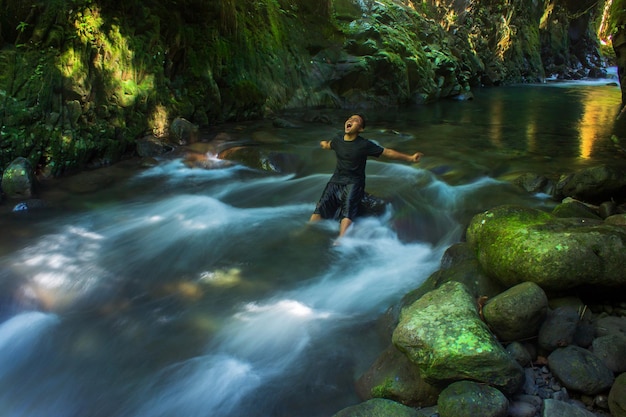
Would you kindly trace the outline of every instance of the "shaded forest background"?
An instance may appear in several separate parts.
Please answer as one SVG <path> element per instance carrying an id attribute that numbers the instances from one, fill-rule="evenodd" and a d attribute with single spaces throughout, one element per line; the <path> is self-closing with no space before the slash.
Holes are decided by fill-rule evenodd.
<path id="1" fill-rule="evenodd" d="M 620 51 L 601 46 L 598 33 L 619 37 L 623 28 L 621 0 L 613 2 L 585 0 L 425 0 L 269 0 L 247 1 L 223 0 L 180 0 L 160 1 L 60 0 L 34 1 L 0 0 L 0 171 L 18 156 L 27 157 L 41 176 L 56 176 L 115 162 L 136 151 L 137 140 L 145 137 L 166 138 L 173 119 L 182 117 L 201 128 L 221 122 L 271 117 L 289 108 L 356 108 L 386 106 L 415 106 L 446 98 L 467 99 L 475 88 L 525 82 L 542 82 L 547 76 L 568 79 L 603 76 L 608 59 L 621 59 Z M 612 18 L 603 23 L 604 8 L 612 5 Z"/>

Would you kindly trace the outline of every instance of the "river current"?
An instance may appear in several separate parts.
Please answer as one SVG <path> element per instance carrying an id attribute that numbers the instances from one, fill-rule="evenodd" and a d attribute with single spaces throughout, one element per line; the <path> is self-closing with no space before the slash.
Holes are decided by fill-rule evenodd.
<path id="1" fill-rule="evenodd" d="M 591 82 L 553 83 L 477 90 L 473 101 L 443 101 L 410 109 L 367 110 L 368 126 L 363 136 L 408 154 L 420 150 L 426 155 L 418 165 L 371 159 L 368 163 L 367 191 L 389 202 L 382 216 L 359 219 L 340 245 L 333 245 L 339 225 L 331 220 L 308 226 L 309 216 L 334 167 L 334 154 L 320 149 L 318 143 L 340 130 L 350 111 L 324 112 L 331 124 L 296 121 L 300 128 L 279 129 L 269 120 L 216 126 L 202 133 L 212 169 L 190 168 L 181 156 L 169 155 L 146 167 L 134 160 L 45 183 L 39 194 L 50 207 L 30 212 L 11 212 L 11 203 L 4 202 L 0 218 L 0 415 L 6 417 L 325 417 L 359 401 L 353 384 L 390 342 L 385 313 L 438 268 L 444 249 L 463 239 L 464 228 L 474 214 L 501 204 L 519 204 L 549 210 L 556 203 L 545 195 L 531 195 L 511 185 L 510 180 L 527 171 L 553 176 L 598 163 L 622 164 L 625 158 L 609 139 L 620 127 L 615 122 L 621 98 L 619 88 L 605 80 Z M 253 145 L 261 151 L 285 154 L 288 168 L 278 174 L 238 164 L 223 164 L 212 155 L 217 139 Z"/>

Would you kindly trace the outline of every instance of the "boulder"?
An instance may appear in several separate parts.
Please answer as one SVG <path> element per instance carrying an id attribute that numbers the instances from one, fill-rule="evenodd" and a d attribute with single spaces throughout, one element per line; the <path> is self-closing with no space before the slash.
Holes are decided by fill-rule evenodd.
<path id="1" fill-rule="evenodd" d="M 17 157 L 4 171 L 2 177 L 1 184 L 2 190 L 7 197 L 11 199 L 28 199 L 32 197 L 34 193 L 34 174 L 32 166 L 29 160 L 22 157 Z"/>
<path id="2" fill-rule="evenodd" d="M 504 349 L 497 341 L 479 316 L 475 299 L 463 284 L 456 282 L 449 282 L 426 294 L 401 312 L 399 323 L 393 333 L 392 340 L 395 346 L 420 368 L 420 373 L 425 380 L 432 384 L 445 383 L 466 379 L 489 384 L 501 389 L 508 394 L 514 392 L 522 385 L 524 376 L 522 368 Z"/>
<path id="3" fill-rule="evenodd" d="M 623 170 L 606 165 L 601 165 L 590 167 L 569 175 L 562 177 L 556 185 L 556 189 L 557 195 L 565 197 L 572 197 L 579 200 L 599 204 L 605 201 L 615 200 L 622 201 L 626 192 L 626 176 Z"/>
<path id="4" fill-rule="evenodd" d="M 468 381 L 460 381 L 452 384 L 443 390 L 438 400 L 438 409 L 440 417 L 473 417 L 477 416 L 486 417 L 506 417 L 508 409 L 509 403 L 507 399 L 501 392 L 494 388 L 486 385 Z"/>
<path id="5" fill-rule="evenodd" d="M 608 400 L 608 404 L 610 412 L 612 417 L 626 417 L 626 373 L 623 373 L 617 377 L 609 393 Z"/>
<path id="6" fill-rule="evenodd" d="M 333 415 L 333 417 L 387 417 L 391 416 L 398 417 L 425 417 L 425 415 L 414 409 L 390 400 L 382 399 L 377 398 L 352 406 L 346 408 Z"/>
<path id="7" fill-rule="evenodd" d="M 170 141 L 176 144 L 181 145 L 185 145 L 193 143 L 198 140 L 198 134 L 199 130 L 198 126 L 185 119 L 181 117 L 176 117 L 172 122 L 169 129 L 170 137 Z"/>
<path id="8" fill-rule="evenodd" d="M 595 327 L 596 333 L 598 337 L 609 335 L 617 334 L 626 335 L 626 317 L 607 316 L 601 317 L 595 322 Z"/>
<path id="9" fill-rule="evenodd" d="M 556 350 L 549 355 L 548 360 L 549 368 L 556 377 L 567 389 L 588 395 L 594 395 L 609 390 L 614 382 L 614 373 L 605 366 L 602 360 L 589 351 L 585 349 L 575 346 L 568 346 Z"/>
<path id="10" fill-rule="evenodd" d="M 567 198 L 560 205 L 558 205 L 553 209 L 552 214 L 557 217 L 566 218 L 570 217 L 585 218 L 600 220 L 602 219 L 597 212 L 592 208 L 582 202 Z"/>
<path id="11" fill-rule="evenodd" d="M 476 215 L 471 221 L 467 231 L 467 241 L 476 252 L 479 263 L 485 272 L 509 287 L 526 281 L 534 282 L 545 290 L 565 290 L 585 284 L 608 287 L 626 286 L 626 276 L 623 272 L 623 267 L 626 263 L 626 228 L 588 219 L 565 219 L 557 218 L 548 213 L 531 208 L 512 206 L 501 206 Z"/>
<path id="12" fill-rule="evenodd" d="M 514 342 L 507 345 L 506 348 L 507 353 L 519 364 L 523 367 L 529 366 L 532 362 L 532 358 L 530 353 L 526 347 L 522 344 L 518 342 Z"/>
<path id="13" fill-rule="evenodd" d="M 544 404 L 543 411 L 541 415 L 543 417 L 596 417 L 595 414 L 579 406 L 563 401 L 551 399 L 545 399 Z"/>
<path id="14" fill-rule="evenodd" d="M 546 177 L 535 173 L 524 173 L 512 181 L 513 183 L 529 193 L 536 193 L 545 192 L 547 193 L 553 189 L 554 183 Z"/>
<path id="15" fill-rule="evenodd" d="M 392 344 L 380 355 L 372 366 L 357 380 L 356 387 L 357 392 L 362 401 L 374 398 L 386 398 L 406 405 L 418 407 L 426 407 L 435 405 L 439 394 L 441 390 L 423 380 L 419 372 L 419 368 L 394 346 Z"/>
<path id="16" fill-rule="evenodd" d="M 626 214 L 615 214 L 610 216 L 605 219 L 605 223 L 610 224 L 617 225 L 626 226 Z"/>
<path id="17" fill-rule="evenodd" d="M 515 286 L 487 301 L 483 309 L 483 317 L 490 328 L 501 341 L 512 341 L 525 339 L 536 335 L 548 311 L 548 300 L 546 294 L 536 283 L 527 282 Z"/>
<path id="18" fill-rule="evenodd" d="M 598 208 L 598 213 L 601 218 L 605 219 L 613 215 L 617 214 L 617 205 L 615 202 L 611 201 L 606 201 L 602 203 L 601 203 Z"/>
<path id="19" fill-rule="evenodd" d="M 572 306 L 565 306 L 559 307 L 549 312 L 545 320 L 541 325 L 538 335 L 538 343 L 541 348 L 549 352 L 551 352 L 560 347 L 568 346 L 572 344 L 576 334 L 576 331 L 579 320 L 579 314 Z"/>
<path id="20" fill-rule="evenodd" d="M 162 141 L 153 135 L 149 135 L 136 140 L 136 150 L 138 155 L 143 158 L 148 157 L 156 157 L 173 150 L 173 146 L 170 144 Z"/>
<path id="21" fill-rule="evenodd" d="M 620 334 L 613 334 L 596 338 L 592 343 L 592 352 L 603 361 L 604 364 L 613 372 L 618 374 L 621 373 L 626 372 L 626 335 Z"/>

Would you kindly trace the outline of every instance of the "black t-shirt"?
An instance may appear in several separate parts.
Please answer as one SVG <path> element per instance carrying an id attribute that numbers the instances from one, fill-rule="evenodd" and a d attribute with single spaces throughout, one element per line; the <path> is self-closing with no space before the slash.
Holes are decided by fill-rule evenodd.
<path id="1" fill-rule="evenodd" d="M 360 136 L 352 141 L 344 141 L 343 134 L 339 134 L 331 140 L 330 147 L 336 152 L 337 162 L 335 171 L 329 182 L 343 184 L 365 184 L 365 170 L 368 156 L 379 157 L 385 149 L 377 144 Z"/>

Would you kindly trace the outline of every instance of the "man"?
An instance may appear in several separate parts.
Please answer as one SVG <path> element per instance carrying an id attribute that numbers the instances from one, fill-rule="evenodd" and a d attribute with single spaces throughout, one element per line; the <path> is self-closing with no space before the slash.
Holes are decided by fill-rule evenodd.
<path id="1" fill-rule="evenodd" d="M 354 114 L 347 119 L 344 125 L 344 135 L 338 135 L 330 141 L 320 141 L 321 149 L 334 150 L 336 154 L 337 162 L 335 171 L 323 192 L 310 219 L 311 222 L 332 218 L 338 214 L 340 221 L 339 239 L 344 235 L 358 214 L 359 206 L 365 194 L 365 171 L 367 158 L 371 156 L 378 157 L 382 156 L 391 159 L 417 163 L 423 155 L 420 151 L 411 155 L 402 153 L 392 149 L 383 147 L 360 136 L 365 127 L 365 120 L 362 114 Z"/>

